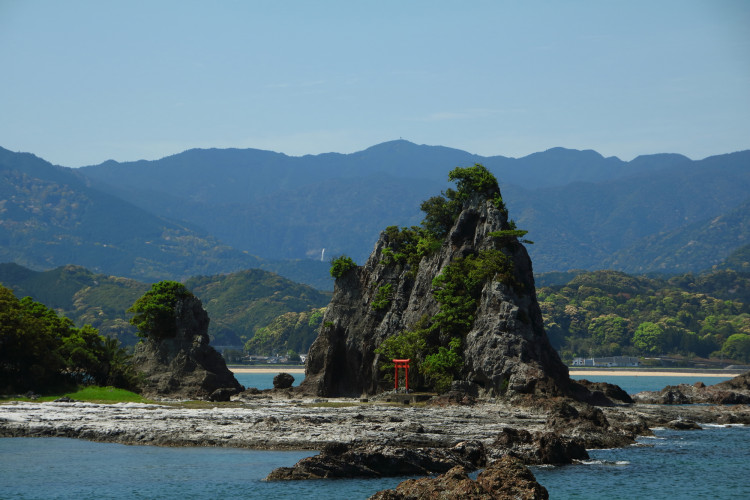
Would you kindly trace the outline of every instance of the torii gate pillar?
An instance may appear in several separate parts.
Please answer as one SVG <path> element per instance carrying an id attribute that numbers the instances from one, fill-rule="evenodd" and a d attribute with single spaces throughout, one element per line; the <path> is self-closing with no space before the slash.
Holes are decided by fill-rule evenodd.
<path id="1" fill-rule="evenodd" d="M 393 359 L 395 367 L 395 390 L 398 390 L 399 384 L 399 368 L 405 368 L 405 389 L 407 393 L 409 389 L 408 378 L 408 371 L 409 367 L 410 359 Z"/>

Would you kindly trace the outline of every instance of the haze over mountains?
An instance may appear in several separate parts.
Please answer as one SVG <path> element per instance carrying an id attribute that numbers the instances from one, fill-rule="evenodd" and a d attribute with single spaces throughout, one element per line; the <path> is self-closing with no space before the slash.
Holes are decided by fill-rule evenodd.
<path id="1" fill-rule="evenodd" d="M 535 272 L 609 268 L 630 272 L 686 272 L 707 269 L 747 243 L 750 203 L 750 150 L 694 161 L 677 154 L 647 155 L 627 162 L 593 152 L 556 148 L 521 158 L 485 157 L 441 146 L 422 146 L 398 139 L 352 154 L 327 154 L 298 157 L 254 149 L 191 150 L 159 160 L 122 163 L 112 162 L 76 169 L 54 166 L 32 155 L 0 150 L 0 261 L 15 262 L 37 270 L 69 264 L 82 265 L 95 271 L 145 280 L 176 279 L 261 267 L 325 289 L 333 285 L 326 275 L 329 257 L 345 252 L 361 264 L 370 253 L 380 231 L 390 225 L 409 226 L 421 222 L 420 202 L 448 187 L 447 174 L 454 167 L 482 163 L 498 177 L 509 214 L 536 244 L 529 246 Z"/>

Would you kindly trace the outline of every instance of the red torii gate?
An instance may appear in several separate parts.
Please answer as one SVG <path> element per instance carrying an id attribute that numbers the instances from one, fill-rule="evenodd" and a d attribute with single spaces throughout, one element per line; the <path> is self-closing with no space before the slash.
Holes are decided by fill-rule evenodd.
<path id="1" fill-rule="evenodd" d="M 408 372 L 410 359 L 393 359 L 395 367 L 395 390 L 398 390 L 399 385 L 399 368 L 405 368 L 405 389 L 407 393 L 409 389 L 408 378 Z"/>

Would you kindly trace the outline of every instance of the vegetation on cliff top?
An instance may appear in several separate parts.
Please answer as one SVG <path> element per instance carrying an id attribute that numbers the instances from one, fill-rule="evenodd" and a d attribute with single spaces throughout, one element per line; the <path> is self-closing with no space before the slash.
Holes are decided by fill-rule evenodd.
<path id="1" fill-rule="evenodd" d="M 331 261 L 330 274 L 333 278 L 337 279 L 343 276 L 351 270 L 356 267 L 356 263 L 349 257 L 345 255 L 341 255 L 332 259 Z"/>
<path id="2" fill-rule="evenodd" d="M 175 310 L 177 303 L 181 300 L 194 297 L 193 293 L 182 284 L 177 282 L 165 280 L 156 283 L 127 310 L 134 314 L 129 323 L 137 327 L 137 336 L 157 341 L 162 339 L 175 337 L 176 333 Z"/>

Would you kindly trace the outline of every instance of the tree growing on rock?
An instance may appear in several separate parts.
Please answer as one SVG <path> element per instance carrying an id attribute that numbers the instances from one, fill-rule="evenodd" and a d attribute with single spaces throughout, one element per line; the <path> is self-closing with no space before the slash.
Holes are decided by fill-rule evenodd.
<path id="1" fill-rule="evenodd" d="M 127 310 L 135 315 L 130 319 L 130 323 L 138 329 L 137 336 L 154 340 L 174 337 L 176 335 L 175 306 L 179 300 L 194 296 L 183 284 L 173 281 L 161 281 L 156 283 Z"/>

